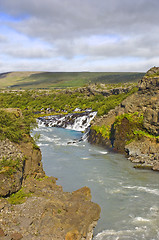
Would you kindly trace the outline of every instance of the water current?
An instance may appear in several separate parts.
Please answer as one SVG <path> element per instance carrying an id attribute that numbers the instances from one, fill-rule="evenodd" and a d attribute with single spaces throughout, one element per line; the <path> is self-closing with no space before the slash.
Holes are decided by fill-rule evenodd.
<path id="1" fill-rule="evenodd" d="M 59 128 L 39 126 L 39 128 L 34 130 L 32 134 L 40 133 L 40 138 L 38 144 L 42 152 L 42 158 L 44 170 L 48 176 L 53 176 L 58 178 L 57 184 L 62 185 L 65 192 L 66 191 L 73 191 L 85 186 L 90 187 L 92 195 L 92 200 L 101 206 L 101 217 L 94 231 L 94 240 L 155 240 L 159 239 L 159 173 L 143 170 L 137 170 L 133 168 L 133 166 L 123 155 L 111 152 L 104 148 L 91 145 L 86 141 L 75 142 L 74 139 L 79 139 L 83 136 L 81 132 Z"/>

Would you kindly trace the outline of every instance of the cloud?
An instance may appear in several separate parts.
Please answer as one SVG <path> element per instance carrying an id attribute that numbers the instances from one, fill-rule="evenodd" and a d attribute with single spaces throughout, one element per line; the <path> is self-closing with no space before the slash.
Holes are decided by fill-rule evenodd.
<path id="1" fill-rule="evenodd" d="M 9 56 L 13 58 L 25 59 L 26 58 L 30 59 L 39 58 L 37 59 L 46 58 L 51 58 L 51 57 L 56 55 L 54 48 L 48 44 L 38 39 L 30 38 L 22 34 L 12 30 L 13 29 L 6 28 L 5 30 L 3 27 L 2 35 L 0 35 L 0 43 L 1 41 L 0 50 L 0 55 L 5 55 Z"/>
<path id="2" fill-rule="evenodd" d="M 3 18 L 0 18 L 0 29 L 3 29 L 0 36 L 1 48 L 1 55 L 11 59 L 16 58 L 20 62 L 22 58 L 29 68 L 29 59 L 35 59 L 31 66 L 36 66 L 36 71 L 38 66 L 42 67 L 41 62 L 42 58 L 46 68 L 52 70 L 53 64 L 58 69 L 78 70 L 93 69 L 107 71 L 114 69 L 114 71 L 127 69 L 134 70 L 145 71 L 147 67 L 151 63 L 158 65 L 159 47 L 159 33 L 158 28 L 159 16 L 158 12 L 159 6 L 159 0 L 148 0 L 109 0 L 105 1 L 101 0 L 65 0 L 61 1 L 57 0 L 29 0 L 25 1 L 17 0 L 12 1 L 8 0 L 0 0 L 1 11 L 3 14 Z M 12 65 L 16 69 L 19 67 L 18 62 L 15 63 L 18 65 Z M 121 60 L 126 66 L 121 65 Z M 55 63 L 62 64 L 59 66 Z M 8 33 L 4 29 L 8 29 Z M 80 59 L 79 63 L 76 59 Z M 39 59 L 40 64 L 37 63 Z M 110 62 L 113 64 L 106 64 Z"/>
<path id="3" fill-rule="evenodd" d="M 7 38 L 3 35 L 0 35 L 0 43 L 6 43 L 7 42 Z"/>
<path id="4" fill-rule="evenodd" d="M 51 39 L 77 37 L 85 35 L 86 36 L 94 34 L 110 34 L 115 32 L 119 34 L 135 34 L 146 30 L 149 31 L 148 27 L 152 25 L 157 27 L 159 18 L 158 13 L 158 8 L 159 4 L 158 1 L 154 0 L 150 2 L 150 0 L 136 0 L 132 1 L 128 0 L 110 0 L 106 1 L 100 0 L 85 0 L 82 5 L 81 0 L 63 0 L 65 1 L 49 0 L 29 0 L 26 2 L 18 0 L 11 1 L 9 0 L 5 0 L 1 4 L 8 13 L 13 14 L 15 17 L 25 15 L 31 16 L 23 20 L 17 27 L 20 31 L 33 36 L 38 36 L 51 41 Z"/>

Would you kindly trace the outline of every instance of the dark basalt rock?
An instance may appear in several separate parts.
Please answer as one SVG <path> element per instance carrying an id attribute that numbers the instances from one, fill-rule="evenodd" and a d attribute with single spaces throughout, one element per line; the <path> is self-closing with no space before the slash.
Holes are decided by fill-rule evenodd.
<path id="1" fill-rule="evenodd" d="M 109 112 L 108 114 L 94 120 L 93 125 L 103 126 L 101 125 L 111 126 L 112 130 L 116 117 L 125 114 L 129 114 L 138 113 L 139 116 L 143 116 L 143 123 L 142 130 L 152 137 L 144 136 L 132 142 L 131 141 L 131 136 L 133 135 L 131 129 L 133 128 L 131 120 L 130 122 L 125 118 L 121 121 L 120 125 L 116 127 L 114 133 L 110 132 L 113 138 L 109 139 L 104 139 L 98 132 L 98 134 L 94 131 L 90 131 L 89 141 L 93 143 L 99 143 L 106 146 L 110 147 L 111 141 L 113 139 L 113 145 L 116 150 L 126 153 L 131 161 L 143 165 L 143 168 L 147 168 L 159 171 L 159 137 L 159 118 L 159 67 L 152 67 L 139 82 L 139 91 L 133 94 L 127 98 L 117 107 Z M 137 166 L 141 168 L 138 164 Z M 127 143 L 130 142 L 130 144 Z"/>
<path id="2" fill-rule="evenodd" d="M 31 139 L 30 137 L 30 142 L 24 143 L 26 142 L 22 142 L 19 144 L 13 143 L 8 140 L 8 139 L 1 141 L 0 142 L 0 161 L 11 161 L 11 164 L 8 165 L 3 167 L 0 172 L 0 197 L 4 197 L 16 192 L 21 189 L 23 179 L 30 175 L 35 176 L 43 176 L 45 175 L 42 167 L 41 158 L 41 153 L 39 149 L 34 149 L 32 142 L 31 144 Z M 14 167 L 14 162 L 16 163 Z M 18 160 L 18 165 L 17 162 L 17 158 Z"/>

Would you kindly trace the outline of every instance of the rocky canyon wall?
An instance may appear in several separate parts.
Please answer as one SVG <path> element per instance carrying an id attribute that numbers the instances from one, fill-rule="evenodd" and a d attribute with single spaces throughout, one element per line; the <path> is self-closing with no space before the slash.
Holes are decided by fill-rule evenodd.
<path id="1" fill-rule="evenodd" d="M 97 144 L 101 144 L 127 154 L 130 160 L 135 163 L 135 167 L 143 168 L 147 168 L 155 170 L 159 170 L 159 67 L 152 67 L 146 74 L 139 82 L 138 87 L 139 87 L 138 91 L 127 98 L 118 106 L 114 109 L 109 112 L 108 114 L 94 120 L 92 126 L 92 130 L 90 131 L 89 142 Z M 104 129 L 104 125 L 110 132 L 106 135 L 102 129 Z M 95 129 L 99 129 L 98 131 Z"/>

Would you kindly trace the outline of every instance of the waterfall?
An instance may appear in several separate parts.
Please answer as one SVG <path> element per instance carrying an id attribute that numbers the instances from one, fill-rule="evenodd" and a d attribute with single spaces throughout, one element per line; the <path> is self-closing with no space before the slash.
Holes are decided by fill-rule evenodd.
<path id="1" fill-rule="evenodd" d="M 90 125 L 91 121 L 93 120 L 97 113 L 98 112 L 91 112 L 85 111 L 87 112 L 77 113 L 72 113 L 64 115 L 55 115 L 43 117 L 39 117 L 38 120 L 37 119 L 39 125 L 42 125 L 52 127 L 59 127 L 83 132 L 87 130 Z"/>

